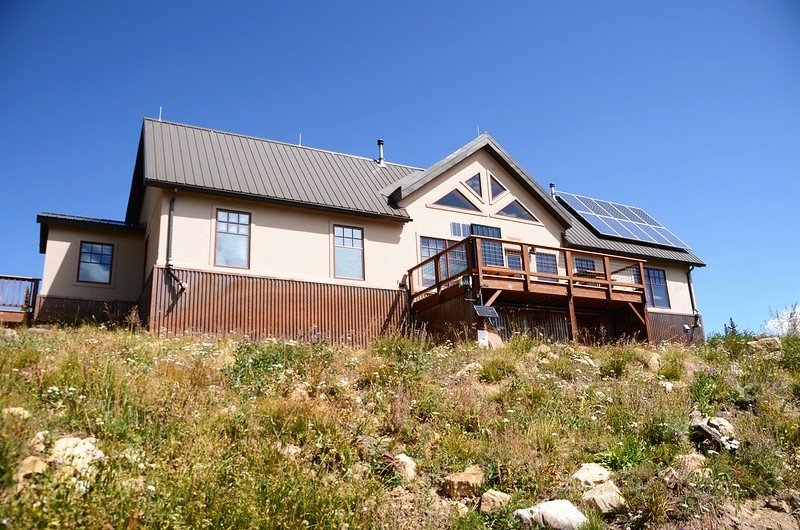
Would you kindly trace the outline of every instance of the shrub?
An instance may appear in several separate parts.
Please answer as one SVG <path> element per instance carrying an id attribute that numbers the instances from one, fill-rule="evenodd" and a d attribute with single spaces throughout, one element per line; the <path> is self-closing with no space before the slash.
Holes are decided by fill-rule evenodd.
<path id="1" fill-rule="evenodd" d="M 619 470 L 626 469 L 635 466 L 644 461 L 648 458 L 648 451 L 642 439 L 632 435 L 624 437 L 623 441 L 611 447 L 611 449 L 596 455 L 599 462 L 612 469 Z"/>
<path id="2" fill-rule="evenodd" d="M 781 338 L 781 347 L 782 351 L 781 362 L 782 366 L 793 372 L 800 372 L 800 335 L 788 335 Z"/>
<path id="3" fill-rule="evenodd" d="M 498 382 L 510 376 L 516 375 L 516 369 L 514 363 L 503 357 L 498 356 L 489 359 L 484 362 L 480 371 L 479 378 L 482 381 L 489 383 L 493 383 Z"/>
<path id="4" fill-rule="evenodd" d="M 705 370 L 696 373 L 694 379 L 689 386 L 689 393 L 700 408 L 702 412 L 709 413 L 713 412 L 712 404 L 713 405 L 725 402 L 729 396 L 729 392 L 723 376 L 715 371 Z"/>
<path id="5" fill-rule="evenodd" d="M 514 333 L 505 345 L 504 350 L 516 355 L 523 355 L 532 351 L 541 341 L 529 334 L 525 333 Z"/>
<path id="6" fill-rule="evenodd" d="M 627 366 L 633 358 L 633 354 L 625 349 L 618 348 L 614 348 L 610 356 L 600 365 L 600 375 L 603 377 L 619 378 L 625 373 Z"/>

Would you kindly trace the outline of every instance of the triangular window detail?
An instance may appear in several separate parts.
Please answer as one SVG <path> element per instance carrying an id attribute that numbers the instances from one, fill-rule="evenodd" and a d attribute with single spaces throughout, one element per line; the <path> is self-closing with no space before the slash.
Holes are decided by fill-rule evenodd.
<path id="1" fill-rule="evenodd" d="M 465 183 L 477 196 L 481 198 L 483 197 L 482 192 L 482 186 L 481 181 L 480 174 L 478 174 L 465 181 Z"/>
<path id="2" fill-rule="evenodd" d="M 514 200 L 496 214 L 498 215 L 527 221 L 538 222 L 538 219 L 534 216 L 516 200 Z"/>
<path id="3" fill-rule="evenodd" d="M 449 193 L 434 203 L 436 205 L 476 212 L 480 210 L 469 201 L 463 193 L 457 190 L 454 190 Z"/>
<path id="4" fill-rule="evenodd" d="M 494 176 L 490 176 L 490 201 L 494 202 L 493 201 L 503 195 L 507 190 Z"/>

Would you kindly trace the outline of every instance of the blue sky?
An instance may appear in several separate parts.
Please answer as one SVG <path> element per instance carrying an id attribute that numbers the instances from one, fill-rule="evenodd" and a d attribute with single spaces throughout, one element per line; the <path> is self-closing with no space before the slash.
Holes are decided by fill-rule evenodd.
<path id="1" fill-rule="evenodd" d="M 302 132 L 303 144 L 373 157 L 376 137 L 385 137 L 387 160 L 427 167 L 475 136 L 477 129 L 489 131 L 542 185 L 554 180 L 559 188 L 642 206 L 682 237 L 709 266 L 695 273 L 696 291 L 708 331 L 720 330 L 730 316 L 745 328 L 759 330 L 770 313 L 800 299 L 800 2 L 775 0 L 767 2 L 328 2 L 225 2 L 0 2 L 0 173 L 4 219 L 0 273 L 41 275 L 36 213 L 44 210 L 118 219 L 123 217 L 142 117 L 156 116 L 161 105 L 166 119 L 294 142 Z"/>

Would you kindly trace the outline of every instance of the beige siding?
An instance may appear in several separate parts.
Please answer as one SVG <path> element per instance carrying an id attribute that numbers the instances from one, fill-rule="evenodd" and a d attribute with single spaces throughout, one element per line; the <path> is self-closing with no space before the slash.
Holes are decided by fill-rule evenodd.
<path id="1" fill-rule="evenodd" d="M 670 303 L 670 308 L 649 308 L 649 312 L 679 314 L 692 314 L 691 300 L 687 278 L 688 267 L 684 265 L 670 264 L 662 262 L 652 261 L 647 261 L 646 266 L 665 270 L 667 281 L 667 287 Z"/>
<path id="2" fill-rule="evenodd" d="M 143 246 L 143 235 L 116 233 L 77 228 L 51 226 L 49 227 L 41 294 L 46 296 L 109 301 L 115 300 L 126 301 L 134 301 L 138 299 L 142 288 Z M 78 267 L 81 241 L 90 241 L 114 245 L 111 279 L 110 285 L 93 284 L 77 281 Z"/>
<path id="3" fill-rule="evenodd" d="M 162 247 L 165 247 L 165 239 L 166 231 L 162 234 L 161 230 L 162 226 L 162 219 L 164 216 L 164 194 L 162 188 L 147 187 L 145 191 L 143 203 L 140 214 L 139 223 L 146 225 L 145 239 L 147 243 L 143 275 L 145 279 L 150 274 L 153 268 L 157 263 L 162 264 L 159 254 Z"/>

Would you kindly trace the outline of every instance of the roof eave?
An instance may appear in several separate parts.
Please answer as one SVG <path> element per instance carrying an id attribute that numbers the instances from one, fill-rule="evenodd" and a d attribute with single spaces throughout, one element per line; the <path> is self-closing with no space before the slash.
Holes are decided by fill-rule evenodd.
<path id="1" fill-rule="evenodd" d="M 292 207 L 300 207 L 361 217 L 376 218 L 396 222 L 406 223 L 412 220 L 405 212 L 396 215 L 385 213 L 360 211 L 347 208 L 279 198 L 263 196 L 255 196 L 249 194 L 191 185 L 172 183 L 145 178 L 145 186 L 152 186 L 167 189 L 175 189 L 185 191 L 263 202 Z"/>

